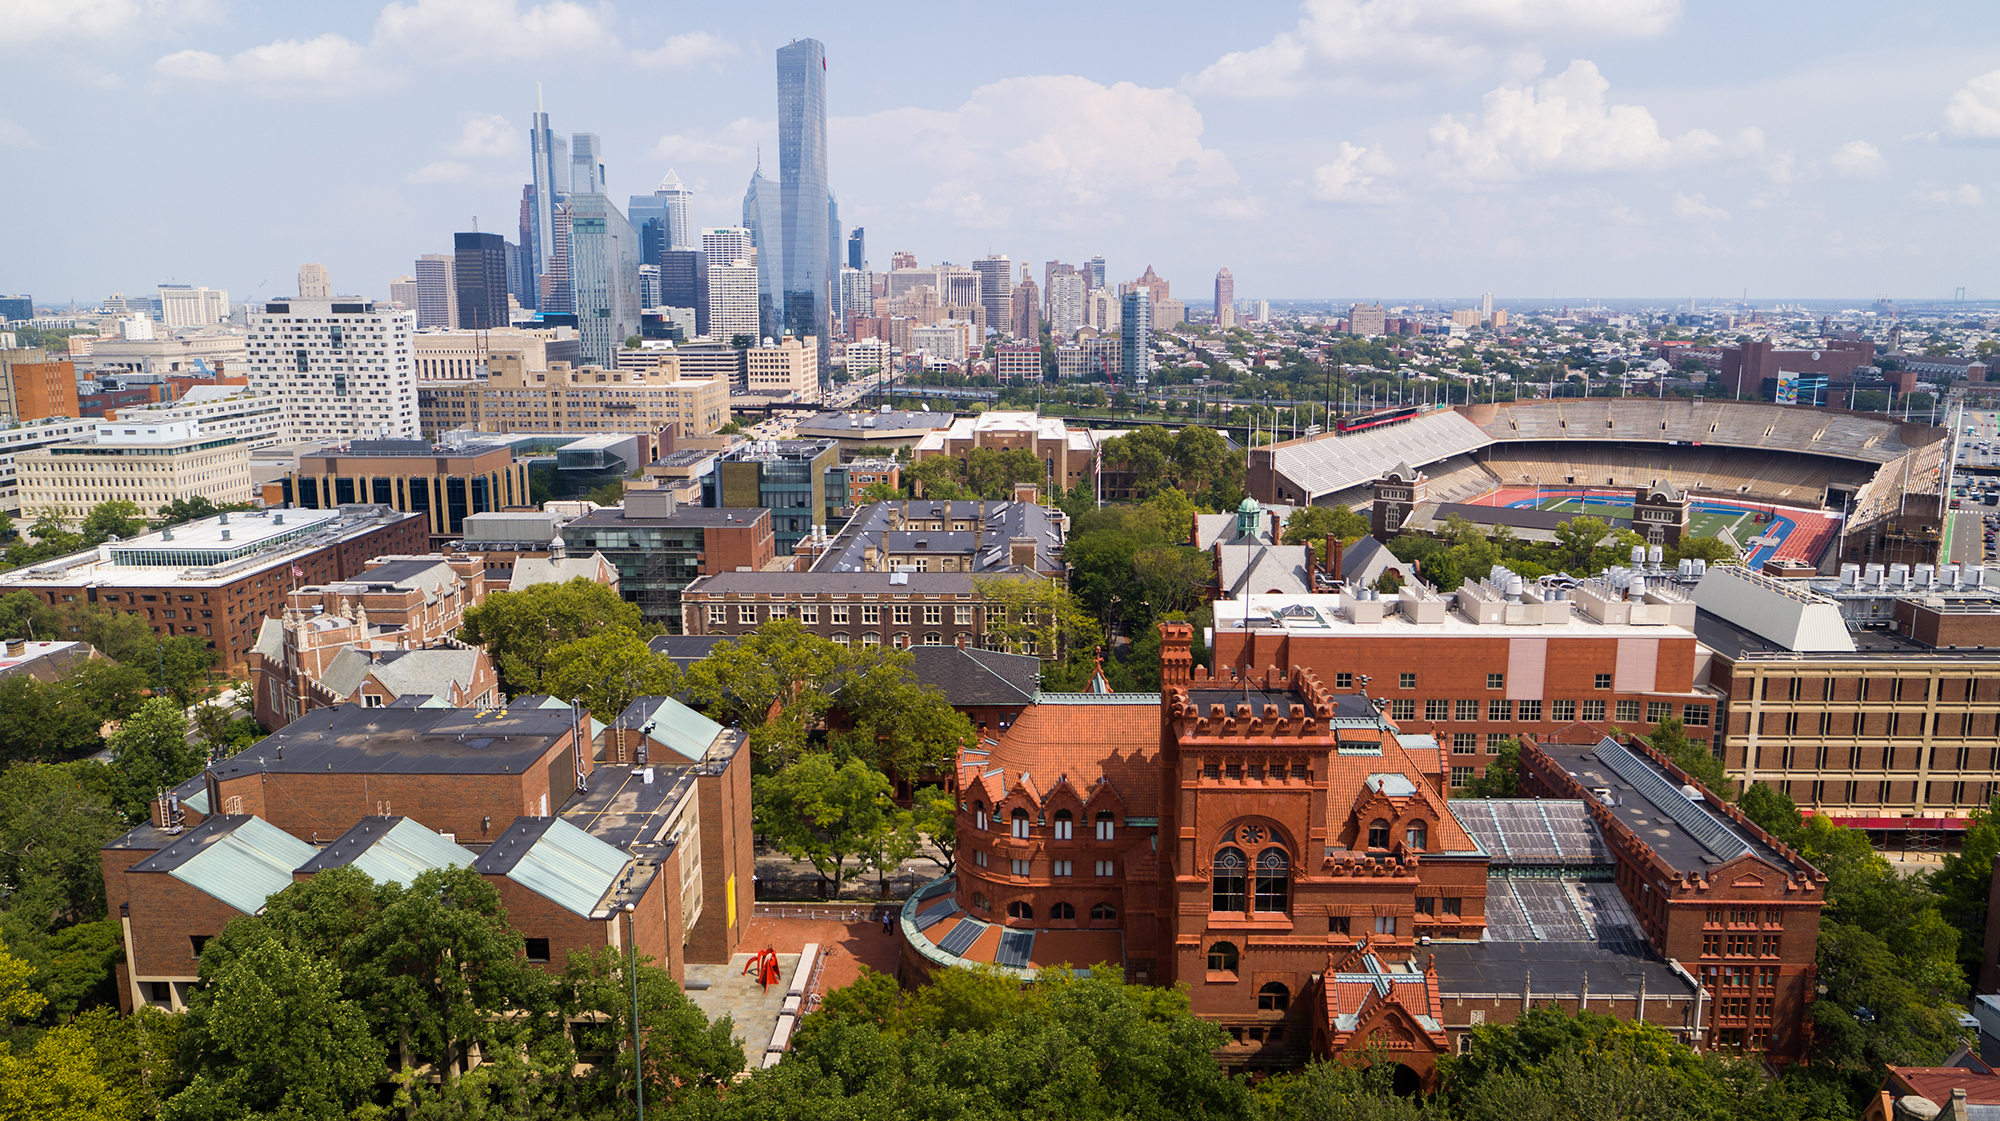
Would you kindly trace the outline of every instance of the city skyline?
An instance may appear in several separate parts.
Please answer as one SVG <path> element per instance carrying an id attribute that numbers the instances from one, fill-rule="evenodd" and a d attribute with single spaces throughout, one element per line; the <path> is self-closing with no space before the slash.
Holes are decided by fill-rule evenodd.
<path id="1" fill-rule="evenodd" d="M 1230 265 L 1242 299 L 1370 298 L 1429 292 L 1454 297 L 1766 298 L 2000 298 L 2000 284 L 1981 285 L 1986 243 L 1976 232 L 1999 188 L 1988 165 L 2000 128 L 2000 78 L 1991 50 L 2000 21 L 1971 4 L 1910 12 L 1779 4 L 1723 14 L 1666 0 L 1617 0 L 1588 7 L 1348 0 L 1230 13 L 1169 3 L 1151 27 L 1084 12 L 1063 43 L 982 28 L 982 51 L 943 78 L 886 64 L 897 52 L 952 33 L 953 20 L 933 13 L 886 30 L 843 34 L 800 4 L 684 30 L 638 7 L 412 0 L 300 10 L 121 4 L 99 21 L 27 10 L 10 19 L 0 150 L 21 161 L 55 158 L 69 118 L 91 117 L 95 144 L 169 166 L 187 135 L 155 126 L 165 104 L 207 103 L 217 124 L 260 152 L 231 184 L 226 214 L 150 222 L 134 237 L 92 218 L 117 211 L 118 176 L 90 176 L 56 199 L 30 195 L 26 176 L 1 189 L 16 211 L 48 216 L 17 231 L 2 287 L 52 305 L 175 282 L 229 289 L 239 300 L 287 294 L 298 261 L 324 261 L 339 291 L 380 297 L 419 254 L 448 252 L 454 231 L 517 230 L 533 83 L 540 81 L 553 139 L 589 133 L 610 153 L 604 193 L 619 203 L 676 170 L 695 194 L 691 227 L 731 225 L 760 148 L 777 163 L 771 27 L 827 44 L 828 173 L 848 225 L 872 227 L 874 268 L 904 248 L 924 262 L 1108 258 L 1114 282 L 1152 265 L 1187 285 Z M 369 142 L 332 160 L 314 138 L 370 113 Z"/>

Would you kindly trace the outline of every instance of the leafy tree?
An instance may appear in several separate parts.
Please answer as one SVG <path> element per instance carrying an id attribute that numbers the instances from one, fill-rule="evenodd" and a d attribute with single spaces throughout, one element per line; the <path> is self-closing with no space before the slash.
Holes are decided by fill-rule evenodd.
<path id="1" fill-rule="evenodd" d="M 1558 559 L 1566 569 L 1580 575 L 1591 571 L 1598 543 L 1609 533 L 1609 526 L 1597 517 L 1579 516 L 1560 524 L 1554 531 L 1559 546 Z"/>
<path id="2" fill-rule="evenodd" d="M 190 707 L 207 685 L 209 671 L 213 666 L 216 655 L 202 639 L 192 636 L 177 636 L 159 641 L 154 653 L 154 668 L 159 678 L 159 686 L 165 689 L 183 709 Z M 134 668 L 146 669 L 141 664 Z"/>
<path id="3" fill-rule="evenodd" d="M 941 499 L 953 499 L 966 497 L 958 462 L 950 456 L 939 455 L 927 458 L 902 470 L 901 476 L 912 484 L 916 493 L 922 496 Z"/>
<path id="4" fill-rule="evenodd" d="M 73 1026 L 87 1034 L 97 1057 L 97 1070 L 110 1089 L 125 1105 L 124 1117 L 158 1117 L 163 1102 L 182 1087 L 177 1058 L 183 1017 L 154 1007 L 140 1006 L 128 1017 L 119 1014 L 115 1003 L 86 1010 L 74 1019 Z"/>
<path id="5" fill-rule="evenodd" d="M 846 868 L 849 858 L 871 856 L 871 846 L 879 843 L 889 811 L 891 784 L 885 775 L 856 758 L 839 765 L 827 754 L 813 753 L 804 755 L 775 773 L 755 778 L 753 808 L 760 830 L 781 851 L 812 864 L 819 876 L 819 894 L 825 898 L 829 881 L 835 894 L 852 873 Z"/>
<path id="6" fill-rule="evenodd" d="M 74 949 L 73 945 L 51 946 L 49 937 L 63 928 L 104 919 L 106 907 L 100 849 L 125 829 L 117 813 L 96 793 L 86 788 L 79 776 L 85 769 L 102 770 L 97 763 L 58 765 L 16 764 L 0 773 L 0 933 L 44 973 L 51 969 L 56 955 Z"/>
<path id="7" fill-rule="evenodd" d="M 176 499 L 158 508 L 154 525 L 161 527 L 171 526 L 215 516 L 224 512 L 253 509 L 254 505 L 247 503 L 236 503 L 220 505 L 203 496 L 195 496 L 185 499 Z"/>
<path id="8" fill-rule="evenodd" d="M 1686 537 L 1670 551 L 1674 554 L 1670 559 L 1676 562 L 1683 559 L 1693 560 L 1698 559 L 1713 564 L 1738 560 L 1737 552 L 1718 537 Z"/>
<path id="9" fill-rule="evenodd" d="M 805 748 L 805 732 L 822 718 L 853 667 L 848 650 L 805 630 L 795 619 L 770 620 L 753 633 L 715 644 L 708 656 L 688 667 L 683 680 L 690 700 L 718 721 L 751 729 L 751 748 L 776 766 Z"/>
<path id="10" fill-rule="evenodd" d="M 639 635 L 647 632 L 637 606 L 621 600 L 616 591 L 581 576 L 561 584 L 537 584 L 518 592 L 498 592 L 465 613 L 464 639 L 487 648 L 510 695 L 519 696 L 544 692 L 543 675 L 551 666 L 553 652 L 568 643 L 617 626 Z"/>
<path id="11" fill-rule="evenodd" d="M 745 1065 L 744 1051 L 733 1035 L 733 1021 L 727 1016 L 710 1023 L 666 971 L 641 961 L 636 975 L 645 1067 L 646 1103 L 672 1109 L 727 1084 Z M 632 1036 L 633 1008 L 628 960 L 607 946 L 588 956 L 573 953 L 564 973 L 565 1010 L 573 1019 L 578 1052 L 609 1056 L 588 1103 L 608 1109 L 632 1082 L 633 1054 L 626 1044 Z"/>
<path id="12" fill-rule="evenodd" d="M 719 426 L 716 431 L 720 435 L 741 435 L 743 430 L 740 424 L 732 419 Z M 738 338 L 748 338 L 745 336 L 738 336 Z"/>
<path id="13" fill-rule="evenodd" d="M 129 500 L 108 500 L 95 506 L 82 519 L 81 532 L 85 548 L 93 547 L 116 536 L 122 539 L 135 536 L 147 528 L 140 507 Z"/>
<path id="14" fill-rule="evenodd" d="M 1521 743 L 1517 738 L 1509 737 L 1499 743 L 1498 754 L 1488 760 L 1483 774 L 1476 777 L 1455 796 L 1467 798 L 1521 798 Z"/>
<path id="15" fill-rule="evenodd" d="M 57 762 L 87 754 L 98 747 L 103 713 L 89 702 L 89 698 L 59 682 L 44 684 L 23 673 L 0 679 L 0 761 Z"/>
<path id="16" fill-rule="evenodd" d="M 1369 522 L 1344 504 L 1330 507 L 1308 506 L 1296 508 L 1286 520 L 1284 527 L 1284 540 L 1286 544 L 1304 544 L 1317 547 L 1315 556 L 1324 558 L 1323 541 L 1329 536 L 1337 537 L 1344 543 L 1350 543 L 1368 534 L 1370 530 Z"/>
<path id="17" fill-rule="evenodd" d="M 141 666 L 116 662 L 106 658 L 93 658 L 75 664 L 55 685 L 78 703 L 99 723 L 125 720 L 143 703 L 154 677 Z"/>
<path id="18" fill-rule="evenodd" d="M 987 607 L 987 631 L 1009 652 L 1032 654 L 1042 659 L 1044 687 L 1053 690 L 1080 690 L 1086 686 L 1093 671 L 1092 648 L 1103 639 L 1100 624 L 1084 611 L 1073 594 L 1056 581 L 1037 577 L 990 577 L 974 581 Z"/>
<path id="19" fill-rule="evenodd" d="M 1041 485 L 1047 481 L 1047 469 L 1035 453 L 1027 449 L 998 449 L 974 448 L 968 454 L 964 464 L 962 484 L 972 496 L 992 499 L 1010 497 L 1015 483 L 1030 483 Z M 954 461 L 948 456 L 935 457 L 947 463 Z"/>
<path id="20" fill-rule="evenodd" d="M 834 698 L 839 709 L 852 719 L 852 729 L 833 737 L 833 745 L 842 754 L 855 756 L 892 775 L 910 779 L 948 769 L 960 748 L 974 743 L 977 732 L 970 720 L 951 706 L 939 689 L 917 683 L 912 672 L 913 655 L 905 651 L 878 650 L 872 654 L 864 650 Z"/>
<path id="21" fill-rule="evenodd" d="M 1729 798 L 1733 790 L 1727 771 L 1720 760 L 1703 744 L 1697 744 L 1687 738 L 1682 721 L 1674 716 L 1656 723 L 1654 732 L 1644 739 L 1653 749 L 1676 764 L 1680 769 L 1719 797 Z"/>
<path id="22" fill-rule="evenodd" d="M 1803 818 L 1794 801 L 1782 791 L 1757 781 L 1744 790 L 1738 802 L 1738 808 L 1753 822 L 1775 837 L 1789 844 L 1795 844 L 1803 825 Z"/>
<path id="23" fill-rule="evenodd" d="M 681 671 L 671 658 L 653 652 L 646 642 L 628 629 L 615 627 L 566 643 L 550 652 L 542 688 L 552 696 L 579 702 L 601 721 L 611 722 L 639 696 L 676 695 L 681 689 Z"/>
<path id="24" fill-rule="evenodd" d="M 32 1047 L 18 1054 L 6 1042 L 0 1042 L 0 1119 L 7 1121 L 48 1118 L 75 1118 L 81 1121 L 121 1121 L 128 1116 L 128 1103 L 107 1084 L 100 1070 L 100 1059 L 89 1032 L 80 1026 L 66 1025 L 42 1035 Z M 7 953 L 6 946 L 0 944 L 0 1022 L 30 1019 L 42 1011 L 45 999 L 27 986 L 32 967 Z"/>
<path id="25" fill-rule="evenodd" d="M 929 850 L 919 849 L 918 854 L 938 865 L 944 875 L 954 870 L 957 844 L 957 800 L 948 788 L 927 785 L 914 792 L 907 827 L 929 844 Z"/>
<path id="26" fill-rule="evenodd" d="M 1973 811 L 1960 851 L 1946 855 L 1940 868 L 1931 876 L 1930 884 L 1937 893 L 1941 915 L 1963 934 L 1958 957 L 1968 982 L 1977 982 L 1986 935 L 1986 922 L 1995 857 L 2000 855 L 2000 799 L 1993 804 Z"/>
<path id="27" fill-rule="evenodd" d="M 145 814 L 148 801 L 160 791 L 171 788 L 200 772 L 206 762 L 204 749 L 189 743 L 188 721 L 182 707 L 171 698 L 155 697 L 140 707 L 108 741 L 116 774 L 117 808 L 135 820 Z"/>

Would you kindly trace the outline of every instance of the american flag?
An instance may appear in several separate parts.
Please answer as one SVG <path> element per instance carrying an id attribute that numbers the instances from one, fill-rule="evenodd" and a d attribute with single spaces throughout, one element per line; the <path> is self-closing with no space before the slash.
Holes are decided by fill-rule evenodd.
<path id="1" fill-rule="evenodd" d="M 296 578 L 302 578 L 305 574 L 302 568 L 295 563 L 292 567 L 292 575 Z"/>

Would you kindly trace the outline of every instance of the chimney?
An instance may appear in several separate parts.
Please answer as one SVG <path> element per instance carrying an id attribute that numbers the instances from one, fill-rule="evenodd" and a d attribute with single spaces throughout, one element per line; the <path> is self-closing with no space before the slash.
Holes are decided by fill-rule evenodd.
<path id="1" fill-rule="evenodd" d="M 1344 545 L 1336 534 L 1328 534 L 1326 541 L 1326 563 L 1330 579 L 1337 580 L 1343 579 L 1344 569 Z"/>
<path id="2" fill-rule="evenodd" d="M 1193 627 L 1187 623 L 1170 622 L 1159 624 L 1162 638 L 1161 653 L 1161 683 L 1163 689 L 1170 689 L 1176 686 L 1185 686 L 1190 683 L 1192 666 L 1191 643 L 1193 635 Z"/>
<path id="3" fill-rule="evenodd" d="M 1036 563 L 1036 546 L 1033 538 L 1011 538 L 1009 545 L 1009 565 L 1034 570 Z"/>

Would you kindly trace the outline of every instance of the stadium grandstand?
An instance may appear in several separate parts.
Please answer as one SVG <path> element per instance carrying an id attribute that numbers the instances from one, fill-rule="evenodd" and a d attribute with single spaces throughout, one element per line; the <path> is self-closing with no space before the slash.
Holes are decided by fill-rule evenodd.
<path id="1" fill-rule="evenodd" d="M 1471 502 L 1505 488 L 1592 488 L 1612 490 L 1670 484 L 1699 501 L 1748 509 L 1765 506 L 1846 514 L 1841 532 L 1823 532 L 1818 519 L 1797 519 L 1804 532 L 1780 545 L 1778 555 L 1815 563 L 1936 560 L 1944 468 L 1951 440 L 1945 429 L 1874 414 L 1731 400 L 1596 398 L 1543 400 L 1426 410 L 1409 419 L 1358 433 L 1320 435 L 1252 450 L 1249 473 L 1251 494 L 1265 502 L 1365 507 L 1372 499 L 1374 480 L 1400 461 L 1424 473 L 1428 504 Z"/>

